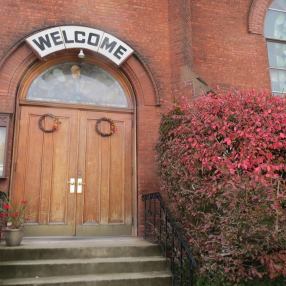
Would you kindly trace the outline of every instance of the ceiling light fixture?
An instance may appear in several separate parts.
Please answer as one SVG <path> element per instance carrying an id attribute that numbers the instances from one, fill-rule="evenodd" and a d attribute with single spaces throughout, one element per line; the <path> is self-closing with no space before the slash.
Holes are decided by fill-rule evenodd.
<path id="1" fill-rule="evenodd" d="M 84 55 L 83 49 L 80 49 L 80 52 L 78 54 L 78 58 L 83 59 L 85 58 L 85 53 Z"/>

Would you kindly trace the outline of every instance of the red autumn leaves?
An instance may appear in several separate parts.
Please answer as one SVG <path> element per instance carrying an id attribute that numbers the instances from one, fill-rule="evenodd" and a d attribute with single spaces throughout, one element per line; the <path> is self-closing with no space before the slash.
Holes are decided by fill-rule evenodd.
<path id="1" fill-rule="evenodd" d="M 200 263 L 200 274 L 207 277 L 220 276 L 227 281 L 239 281 L 265 276 L 273 278 L 286 274 L 278 269 L 286 269 L 285 259 L 277 259 L 284 256 L 286 248 L 286 188 L 285 184 L 286 174 L 286 100 L 261 92 L 250 91 L 248 92 L 219 92 L 215 95 L 203 96 L 190 103 L 184 102 L 163 117 L 160 129 L 160 137 L 158 145 L 159 163 L 163 189 L 167 191 L 187 232 L 197 258 Z"/>

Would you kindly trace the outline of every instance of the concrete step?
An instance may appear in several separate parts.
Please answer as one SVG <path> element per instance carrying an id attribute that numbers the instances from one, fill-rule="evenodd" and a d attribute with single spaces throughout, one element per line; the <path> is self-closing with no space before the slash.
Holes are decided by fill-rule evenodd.
<path id="1" fill-rule="evenodd" d="M 24 239 L 22 245 L 18 247 L 7 247 L 0 242 L 0 285 L 24 285 L 35 286 L 39 285 L 62 286 L 60 285 L 89 286 L 171 286 L 171 274 L 168 270 L 168 264 L 166 259 L 162 255 L 159 246 L 148 242 L 138 238 L 131 237 L 127 238 L 117 237 L 100 239 L 96 238 L 75 238 L 54 239 L 48 238 L 44 239 L 40 238 L 28 239 Z"/>
<path id="2" fill-rule="evenodd" d="M 0 246 L 0 261 L 27 260 L 58 259 L 68 259 L 110 257 L 124 257 L 157 256 L 161 255 L 160 246 L 138 239 L 134 239 L 108 240 L 103 240 L 63 241 L 57 242 L 49 241 L 47 242 L 39 240 L 39 241 L 25 239 L 20 247 L 5 247 L 4 245 Z"/>
<path id="3" fill-rule="evenodd" d="M 124 273 L 160 271 L 167 271 L 167 266 L 166 259 L 161 256 L 152 256 L 150 257 L 123 257 L 101 258 L 71 259 L 33 260 L 14 261 L 0 262 L 0 277 L 5 279 L 9 278 L 44 277 L 52 276 L 71 275 L 96 274 L 119 273 Z"/>
<path id="4" fill-rule="evenodd" d="M 0 285 L 11 286 L 17 286 L 24 285 L 35 286 L 39 285 L 44 286 L 66 286 L 70 285 L 79 286 L 171 286 L 171 276 L 169 272 L 159 271 L 161 272 L 150 272 L 111 274 L 98 275 L 68 276 L 54 277 L 36 278 L 27 278 L 11 279 L 0 282 Z"/>

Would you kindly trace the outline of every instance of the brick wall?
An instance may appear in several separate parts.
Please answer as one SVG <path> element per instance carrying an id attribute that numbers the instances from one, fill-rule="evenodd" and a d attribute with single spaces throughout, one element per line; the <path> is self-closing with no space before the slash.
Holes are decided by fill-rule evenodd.
<path id="1" fill-rule="evenodd" d="M 190 95 L 192 81 L 189 75 L 191 70 L 192 57 L 191 48 L 191 35 L 192 31 L 191 24 L 191 19 L 190 0 L 179 0 L 175 1 L 169 0 L 169 21 L 170 41 L 171 45 L 170 54 L 170 60 L 171 64 L 170 68 L 171 76 L 172 92 L 173 98 L 179 97 L 184 94 L 185 95 Z"/>
<path id="2" fill-rule="evenodd" d="M 270 81 L 268 71 L 268 63 L 266 45 L 265 41 L 262 35 L 249 33 L 248 28 L 249 14 L 252 1 L 248 0 L 241 1 L 239 0 L 195 0 L 191 1 L 192 21 L 193 65 L 193 69 L 212 87 L 220 86 L 224 88 L 236 87 L 243 88 L 255 88 L 270 89 Z M 263 6 L 265 1 L 263 0 L 259 2 Z"/>

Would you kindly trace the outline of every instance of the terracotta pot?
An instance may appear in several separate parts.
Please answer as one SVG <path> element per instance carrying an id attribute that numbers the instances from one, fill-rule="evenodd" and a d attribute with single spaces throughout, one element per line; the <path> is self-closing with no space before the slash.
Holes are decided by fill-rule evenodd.
<path id="1" fill-rule="evenodd" d="M 23 238 L 24 234 L 23 228 L 17 229 L 8 229 L 8 228 L 4 230 L 4 235 L 7 247 L 8 246 L 18 246 L 20 245 Z"/>

